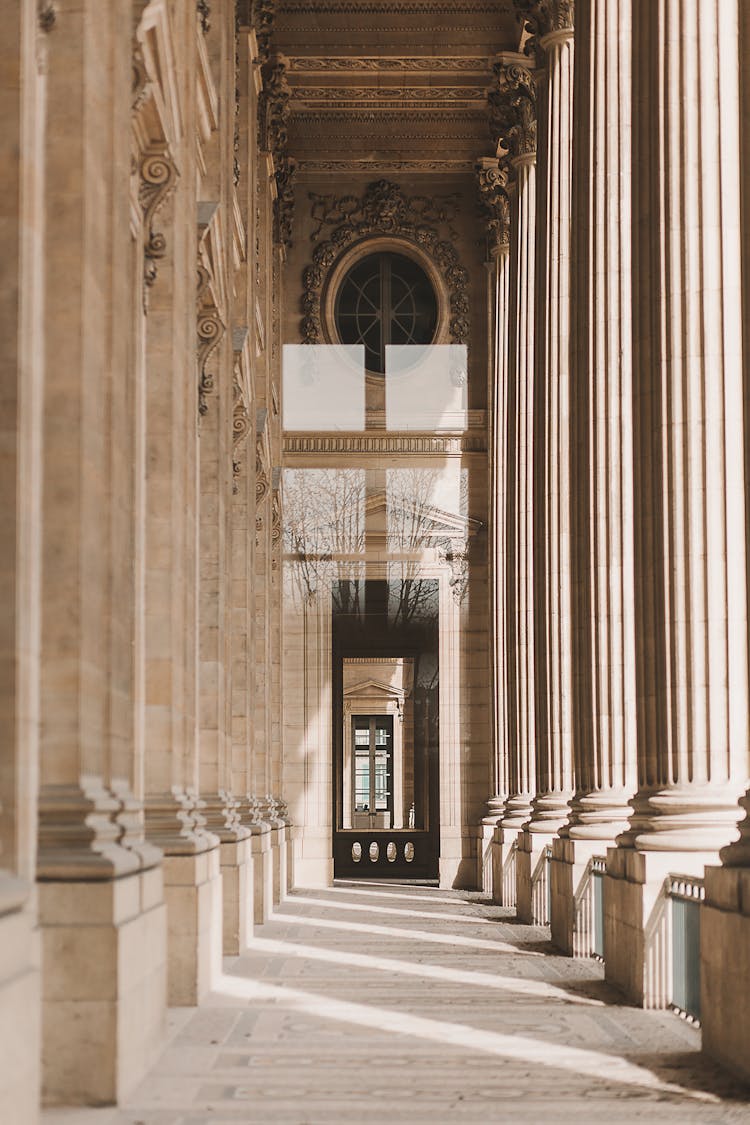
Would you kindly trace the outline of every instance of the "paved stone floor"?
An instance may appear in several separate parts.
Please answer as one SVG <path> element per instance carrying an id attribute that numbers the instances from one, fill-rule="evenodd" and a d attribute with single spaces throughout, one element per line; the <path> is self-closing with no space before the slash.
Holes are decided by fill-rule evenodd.
<path id="1" fill-rule="evenodd" d="M 43 1125 L 287 1125 L 436 1123 L 607 1123 L 750 1122 L 750 1095 L 699 1056 L 699 1034 L 675 1016 L 622 1006 L 604 983 L 600 965 L 554 955 L 544 930 L 508 922 L 509 911 L 484 904 L 478 895 L 394 885 L 341 884 L 327 890 L 296 891 L 257 934 L 250 952 L 227 961 L 220 987 L 201 1008 L 171 1011 L 169 1045 L 125 1107 L 118 1110 L 47 1110 Z"/>

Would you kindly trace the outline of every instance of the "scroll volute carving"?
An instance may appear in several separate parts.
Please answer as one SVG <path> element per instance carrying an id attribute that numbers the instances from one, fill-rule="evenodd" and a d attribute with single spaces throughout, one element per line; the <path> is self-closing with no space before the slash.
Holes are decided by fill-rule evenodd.
<path id="1" fill-rule="evenodd" d="M 491 132 L 494 142 L 513 157 L 531 156 L 536 153 L 537 136 L 536 93 L 534 74 L 529 68 L 517 63 L 501 63 L 496 64 L 493 68 L 497 84 L 488 96 Z"/>
<path id="2" fill-rule="evenodd" d="M 153 285 L 157 275 L 157 262 L 163 258 L 166 252 L 166 238 L 163 232 L 156 229 L 155 222 L 158 212 L 177 182 L 177 169 L 166 151 L 146 152 L 141 159 L 140 168 L 139 198 L 143 214 L 145 271 L 144 276 L 147 287 Z"/>
<path id="3" fill-rule="evenodd" d="M 256 508 L 260 507 L 269 495 L 271 483 L 270 474 L 270 454 L 267 427 L 268 410 L 261 407 L 256 413 Z"/>
<path id="4" fill-rule="evenodd" d="M 242 469 L 242 450 L 251 428 L 249 380 L 247 353 L 248 329 L 244 327 L 233 331 L 233 351 L 234 355 L 233 376 L 233 428 L 232 445 L 233 491 L 236 495 L 239 490 L 239 479 Z"/>
<path id="5" fill-rule="evenodd" d="M 481 207 L 486 221 L 487 231 L 488 252 L 492 256 L 508 250 L 510 241 L 510 201 L 508 195 L 509 171 L 507 159 L 500 161 L 496 158 L 484 158 L 475 164 Z"/>

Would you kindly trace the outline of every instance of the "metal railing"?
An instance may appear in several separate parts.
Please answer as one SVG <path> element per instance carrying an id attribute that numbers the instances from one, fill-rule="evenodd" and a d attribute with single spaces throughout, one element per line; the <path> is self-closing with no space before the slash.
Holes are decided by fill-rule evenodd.
<path id="1" fill-rule="evenodd" d="M 515 907 L 517 902 L 516 895 L 516 870 L 517 842 L 515 839 L 510 846 L 507 857 L 503 863 L 502 876 L 503 887 L 502 888 L 502 901 L 504 906 Z"/>
<path id="2" fill-rule="evenodd" d="M 552 849 L 550 845 L 546 845 L 532 874 L 531 892 L 532 896 L 532 914 L 534 925 L 549 925 L 551 913 L 551 883 L 550 870 L 552 855 Z"/>
<path id="3" fill-rule="evenodd" d="M 701 987 L 700 968 L 700 934 L 701 906 L 705 896 L 703 879 L 699 877 L 672 875 L 669 880 L 669 896 L 671 900 L 672 966 L 671 1009 L 690 1022 L 699 1026 L 701 1013 L 700 1000 Z"/>

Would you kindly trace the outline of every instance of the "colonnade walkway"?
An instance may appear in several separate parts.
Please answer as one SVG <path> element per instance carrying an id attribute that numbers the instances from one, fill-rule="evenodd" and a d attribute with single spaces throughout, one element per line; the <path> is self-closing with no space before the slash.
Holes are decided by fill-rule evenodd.
<path id="1" fill-rule="evenodd" d="M 575 961 L 553 953 L 545 930 L 513 923 L 510 910 L 485 904 L 480 895 L 393 884 L 342 883 L 326 890 L 294 891 L 257 932 L 249 952 L 226 960 L 220 986 L 199 1009 L 171 1010 L 169 1041 L 162 1056 L 124 1108 L 45 1111 L 44 1125 L 319 1125 L 377 1125 L 511 1122 L 515 1125 L 582 1123 L 750 1122 L 750 1094 L 699 1055 L 699 1033 L 669 1012 L 648 1012 L 623 1005 L 604 982 L 602 968 L 592 961 Z"/>

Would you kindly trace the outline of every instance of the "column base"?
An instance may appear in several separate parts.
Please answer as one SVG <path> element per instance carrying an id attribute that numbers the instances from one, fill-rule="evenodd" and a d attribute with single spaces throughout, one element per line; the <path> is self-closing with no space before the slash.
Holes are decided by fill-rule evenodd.
<path id="1" fill-rule="evenodd" d="M 552 944 L 566 955 L 578 957 L 588 957 L 592 955 L 595 942 L 594 921 L 593 885 L 589 865 L 594 856 L 606 857 L 607 848 L 613 846 L 614 841 L 578 840 L 557 837 L 552 841 L 552 856 L 549 873 L 550 881 L 550 924 Z"/>
<path id="2" fill-rule="evenodd" d="M 251 825 L 250 845 L 253 868 L 253 920 L 255 925 L 261 925 L 269 919 L 272 910 L 273 894 L 273 874 L 270 825 L 260 822 Z"/>
<path id="3" fill-rule="evenodd" d="M 29 902 L 29 886 L 3 872 L 0 876 L 0 948 L 3 952 L 0 968 L 0 1040 L 3 1062 L 0 1072 L 0 1101 L 13 1125 L 36 1125 L 39 1115 L 41 1035 L 40 1001 L 39 936 L 35 928 L 33 911 Z"/>
<path id="4" fill-rule="evenodd" d="M 46 1104 L 81 1105 L 115 1104 L 126 1097 L 152 1065 L 166 1034 L 167 924 L 162 867 L 104 882 L 43 882 L 38 885 L 43 964 L 42 1046 L 43 1098 Z"/>
<path id="5" fill-rule="evenodd" d="M 507 907 L 516 908 L 516 858 L 518 830 L 514 828 L 510 830 L 504 828 L 499 823 L 493 832 L 492 853 L 492 878 L 493 886 L 492 899 L 494 903 Z"/>
<path id="6" fill-rule="evenodd" d="M 165 895 L 168 911 L 168 997 L 170 1006 L 195 1006 L 214 985 L 221 972 L 222 938 L 222 882 L 220 870 L 220 848 L 217 844 L 209 849 L 192 855 L 167 855 L 164 860 Z"/>
<path id="7" fill-rule="evenodd" d="M 462 833 L 461 828 L 442 828 L 440 836 L 439 884 L 441 888 L 475 890 L 478 886 L 478 850 L 481 839 L 480 828 L 468 828 Z"/>
<path id="8" fill-rule="evenodd" d="M 235 841 L 223 841 L 220 845 L 220 868 L 222 880 L 223 938 L 222 948 L 224 956 L 236 956 L 246 949 L 253 935 L 254 909 L 254 887 L 253 858 L 249 836 Z"/>
<path id="9" fill-rule="evenodd" d="M 750 1040 L 750 868 L 709 867 L 705 871 L 705 902 L 701 910 L 701 1015 L 702 1047 L 704 1052 L 746 1082 L 750 1082 L 750 1056 L 747 1045 Z"/>
<path id="10" fill-rule="evenodd" d="M 279 905 L 286 896 L 287 858 L 287 830 L 285 825 L 273 824 L 271 832 L 272 878 L 272 905 Z"/>
<path id="11" fill-rule="evenodd" d="M 479 827 L 480 835 L 480 850 L 478 858 L 478 884 L 483 894 L 492 901 L 496 901 L 494 894 L 494 875 L 493 856 L 495 832 L 498 818 L 497 816 L 490 816 L 483 819 Z"/>
<path id="12" fill-rule="evenodd" d="M 547 847 L 552 842 L 549 836 L 532 832 L 525 828 L 517 834 L 516 871 L 516 911 L 518 921 L 526 924 L 545 925 L 549 922 L 548 892 Z"/>
<path id="13" fill-rule="evenodd" d="M 300 829 L 295 860 L 295 868 L 296 886 L 305 888 L 330 887 L 333 881 L 333 852 L 332 831 L 330 827 L 305 827 Z"/>
<path id="14" fill-rule="evenodd" d="M 668 899 L 665 893 L 665 880 L 672 874 L 702 877 L 706 864 L 716 863 L 716 852 L 644 852 L 625 846 L 607 848 L 607 866 L 604 881 L 604 940 L 605 974 L 607 981 L 617 987 L 630 1002 L 646 1008 L 663 1008 L 669 1005 L 671 992 L 670 966 L 671 954 L 668 942 Z"/>

